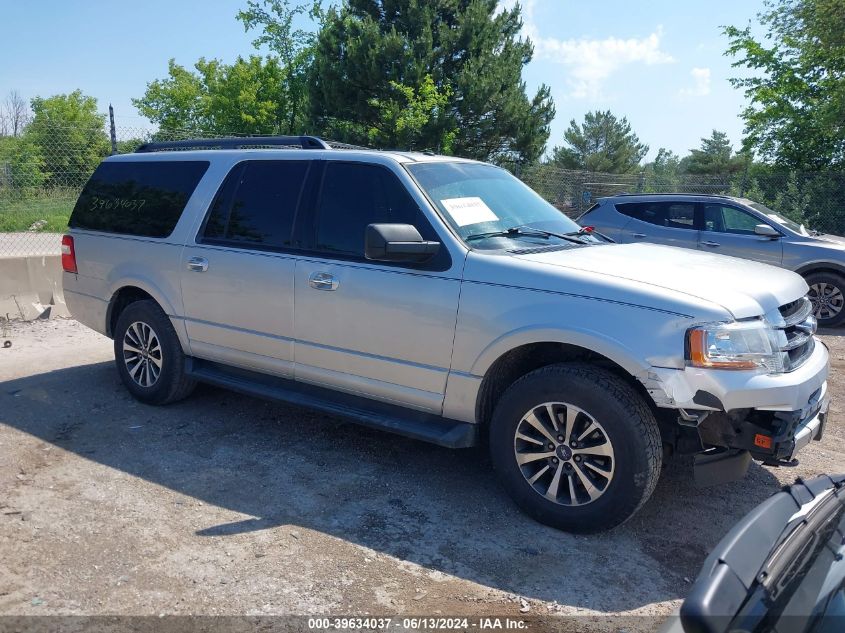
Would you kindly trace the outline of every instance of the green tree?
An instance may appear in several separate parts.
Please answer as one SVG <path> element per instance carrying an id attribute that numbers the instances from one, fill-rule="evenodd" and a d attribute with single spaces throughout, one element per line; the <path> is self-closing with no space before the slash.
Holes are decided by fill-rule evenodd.
<path id="1" fill-rule="evenodd" d="M 81 186 L 87 179 L 99 163 L 110 151 L 109 139 L 104 128 L 105 115 L 97 113 L 97 100 L 77 90 L 69 94 L 57 95 L 47 98 L 35 97 L 31 102 L 33 117 L 24 134 L 24 140 L 31 145 L 33 154 L 41 158 L 45 182 L 49 186 Z"/>
<path id="2" fill-rule="evenodd" d="M 388 99 L 383 101 L 373 98 L 371 105 L 376 108 L 380 116 L 368 132 L 368 143 L 377 146 L 393 146 L 412 149 L 425 149 L 432 138 L 424 136 L 425 129 L 432 123 L 446 118 L 446 108 L 452 93 L 448 85 L 443 91 L 439 91 L 430 75 L 426 75 L 418 89 L 391 81 L 393 92 Z M 451 154 L 456 132 L 444 125 L 436 127 L 443 132 L 435 150 Z"/>
<path id="3" fill-rule="evenodd" d="M 284 74 L 278 60 L 272 57 L 251 56 L 245 59 L 239 56 L 231 66 L 216 60 L 199 59 L 194 66 L 196 72 L 190 71 L 170 59 L 167 78 L 150 82 L 143 97 L 131 100 L 139 112 L 166 131 L 183 130 L 197 133 L 230 134 L 234 133 L 265 134 L 290 132 L 290 122 L 283 95 Z"/>
<path id="4" fill-rule="evenodd" d="M 714 129 L 710 137 L 701 139 L 701 144 L 699 148 L 690 150 L 690 154 L 682 159 L 680 165 L 681 171 L 692 174 L 727 175 L 741 171 L 745 168 L 746 163 L 750 158 L 749 154 L 740 153 L 734 154 L 733 149 L 727 134 Z"/>
<path id="5" fill-rule="evenodd" d="M 680 169 L 681 158 L 671 150 L 660 147 L 654 160 L 644 165 L 643 170 L 643 192 L 652 192 L 675 191 L 679 188 L 681 176 Z"/>
<path id="6" fill-rule="evenodd" d="M 44 161 L 37 146 L 33 143 L 32 139 L 24 136 L 6 136 L 0 138 L 0 193 L 7 189 L 19 194 L 24 193 L 29 189 L 41 187 L 46 179 L 44 171 Z"/>
<path id="7" fill-rule="evenodd" d="M 811 169 L 845 165 L 845 0 L 768 0 L 765 11 L 758 15 L 761 24 L 769 30 L 763 40 L 755 38 L 749 28 L 726 27 L 725 32 L 731 41 L 726 54 L 737 57 L 733 65 L 751 71 L 752 75 L 731 79 L 733 85 L 744 90 L 751 104 L 743 111 L 746 135 L 744 145 L 765 159 L 787 167 Z"/>
<path id="8" fill-rule="evenodd" d="M 680 164 L 681 160 L 679 156 L 671 150 L 661 147 L 658 152 L 653 162 L 647 164 L 646 169 L 659 176 L 672 176 L 677 175 L 680 170 Z"/>
<path id="9" fill-rule="evenodd" d="M 280 110 L 284 112 L 286 127 L 285 131 L 289 133 L 299 133 L 307 123 L 308 71 L 313 61 L 316 34 L 312 31 L 295 27 L 296 18 L 309 17 L 321 26 L 324 15 L 320 0 L 307 4 L 292 5 L 290 0 L 249 0 L 246 9 L 239 12 L 237 17 L 243 24 L 246 31 L 260 29 L 260 35 L 252 42 L 256 48 L 267 47 L 278 57 L 280 80 L 278 96 Z"/>
<path id="10" fill-rule="evenodd" d="M 309 79 L 310 110 L 315 127 L 343 140 L 360 143 L 369 141 L 374 128 L 381 144 L 396 147 L 407 141 L 406 127 L 399 128 L 402 119 L 392 116 L 395 108 L 410 96 L 403 89 L 411 88 L 417 101 L 422 100 L 424 117 L 415 116 L 413 140 L 416 147 L 439 149 L 480 159 L 521 164 L 536 161 L 544 150 L 554 109 L 548 88 L 543 86 L 529 99 L 521 77 L 522 67 L 532 59 L 532 43 L 520 38 L 521 23 L 519 6 L 499 11 L 497 0 L 455 0 L 432 2 L 420 0 L 347 0 L 338 8 L 329 9 L 319 35 Z M 432 107 L 431 95 L 444 102 Z M 433 85 L 427 88 L 428 76 Z"/>
<path id="11" fill-rule="evenodd" d="M 565 146 L 553 148 L 552 160 L 561 167 L 591 171 L 617 173 L 629 173 L 638 169 L 641 161 L 648 151 L 648 146 L 641 143 L 625 117 L 618 119 L 609 111 L 596 111 L 586 113 L 584 121 L 580 126 L 573 118 L 564 134 Z"/>

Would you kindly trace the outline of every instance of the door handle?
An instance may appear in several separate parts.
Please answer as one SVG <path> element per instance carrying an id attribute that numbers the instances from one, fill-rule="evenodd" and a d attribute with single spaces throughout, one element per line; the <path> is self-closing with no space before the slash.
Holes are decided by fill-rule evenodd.
<path id="1" fill-rule="evenodd" d="M 331 274 L 323 272 L 315 272 L 310 275 L 309 280 L 309 285 L 314 289 L 331 291 L 336 290 L 338 286 L 338 282 Z"/>
<path id="2" fill-rule="evenodd" d="M 646 237 L 646 234 L 642 233 L 635 233 L 631 236 L 638 239 L 642 239 Z"/>
<path id="3" fill-rule="evenodd" d="M 203 272 L 207 271 L 209 264 L 208 259 L 201 257 L 190 257 L 187 262 L 187 269 L 196 272 Z"/>
<path id="4" fill-rule="evenodd" d="M 708 240 L 701 243 L 702 245 L 713 248 L 718 247 L 720 247 L 721 244 L 717 242 Z"/>

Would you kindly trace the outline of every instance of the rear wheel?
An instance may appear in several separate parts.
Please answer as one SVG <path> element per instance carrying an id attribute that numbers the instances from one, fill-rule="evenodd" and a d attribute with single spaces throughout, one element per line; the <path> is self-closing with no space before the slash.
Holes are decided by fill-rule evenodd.
<path id="1" fill-rule="evenodd" d="M 587 533 L 610 529 L 631 517 L 652 494 L 660 472 L 662 451 L 657 423 L 642 398 L 625 382 L 610 372 L 589 366 L 553 365 L 530 373 L 511 385 L 498 403 L 490 428 L 490 449 L 494 465 L 504 486 L 519 506 L 538 521 L 566 531 Z"/>
<path id="2" fill-rule="evenodd" d="M 119 374 L 125 386 L 136 399 L 151 404 L 167 404 L 187 397 L 194 389 L 196 382 L 185 375 L 185 357 L 178 338 L 170 320 L 156 302 L 149 300 L 133 302 L 120 313 L 114 332 L 114 353 Z"/>
<path id="3" fill-rule="evenodd" d="M 845 323 L 845 278 L 835 273 L 822 272 L 808 274 L 805 279 L 810 289 L 808 295 L 813 305 L 814 313 L 819 325 L 823 327 L 836 327 Z"/>

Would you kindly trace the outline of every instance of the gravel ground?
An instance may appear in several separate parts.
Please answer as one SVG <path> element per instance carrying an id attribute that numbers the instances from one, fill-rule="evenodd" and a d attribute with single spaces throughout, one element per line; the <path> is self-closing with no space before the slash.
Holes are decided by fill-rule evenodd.
<path id="1" fill-rule="evenodd" d="M 824 334 L 833 362 L 831 420 L 823 442 L 809 445 L 795 468 L 752 467 L 745 480 L 705 491 L 693 487 L 689 463 L 671 463 L 664 471 L 654 496 L 635 518 L 616 530 L 596 536 L 572 536 L 537 524 L 517 511 L 495 481 L 483 449 L 452 451 L 355 426 L 341 420 L 204 386 L 185 402 L 162 408 L 138 404 L 123 389 L 112 363 L 111 342 L 69 319 L 12 324 L 4 335 L 14 345 L 0 354 L 0 614 L 158 615 L 163 614 L 328 614 L 553 616 L 578 613 L 585 628 L 615 630 L 618 615 L 637 616 L 627 628 L 651 630 L 681 602 L 708 551 L 744 513 L 795 477 L 845 470 L 842 391 L 845 383 L 845 332 Z"/>

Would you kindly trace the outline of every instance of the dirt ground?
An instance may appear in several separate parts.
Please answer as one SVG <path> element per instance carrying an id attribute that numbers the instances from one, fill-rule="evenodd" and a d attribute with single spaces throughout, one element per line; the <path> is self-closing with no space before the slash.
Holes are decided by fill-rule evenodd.
<path id="1" fill-rule="evenodd" d="M 806 447 L 796 468 L 753 467 L 744 481 L 700 491 L 692 485 L 689 463 L 669 464 L 653 497 L 635 518 L 616 530 L 596 536 L 572 536 L 537 524 L 516 509 L 494 479 L 483 449 L 453 451 L 362 428 L 337 419 L 204 386 L 185 402 L 162 408 L 138 404 L 124 390 L 113 367 L 111 342 L 69 319 L 13 324 L 5 336 L 13 347 L 0 350 L 0 614 L 260 615 L 265 614 L 499 615 L 503 616 L 580 614 L 597 628 L 612 614 L 642 616 L 633 627 L 649 630 L 680 604 L 708 551 L 745 512 L 794 478 L 845 470 L 845 397 L 845 332 L 824 334 L 833 362 L 831 419 L 823 441 Z"/>

